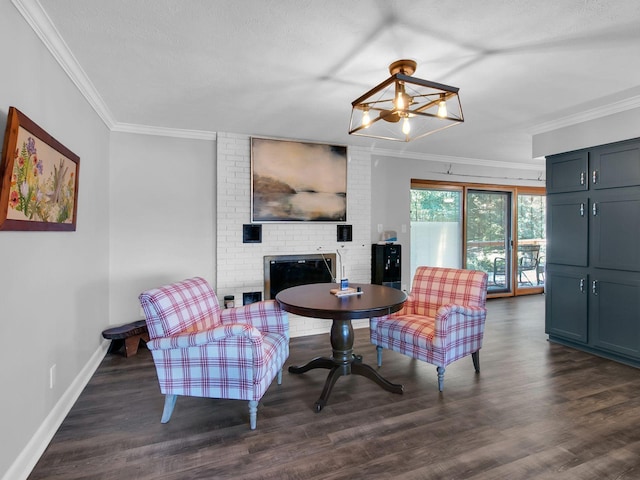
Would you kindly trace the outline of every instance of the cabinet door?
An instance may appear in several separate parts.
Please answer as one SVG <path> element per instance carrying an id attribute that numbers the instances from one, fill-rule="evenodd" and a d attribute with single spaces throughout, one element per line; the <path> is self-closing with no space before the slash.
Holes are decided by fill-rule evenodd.
<path id="1" fill-rule="evenodd" d="M 634 140 L 595 148 L 590 153 L 590 174 L 591 188 L 595 190 L 640 185 L 640 141 Z"/>
<path id="2" fill-rule="evenodd" d="M 600 192 L 593 197 L 590 212 L 590 263 L 593 267 L 633 271 L 640 271 L 640 195 L 637 188 L 626 188 Z"/>
<path id="3" fill-rule="evenodd" d="M 548 266 L 546 271 L 545 306 L 546 311 L 545 332 L 551 336 L 557 336 L 577 342 L 586 343 L 588 339 L 588 316 L 587 312 L 588 296 L 587 292 L 589 285 L 586 270 L 582 269 L 568 269 L 560 267 Z"/>
<path id="4" fill-rule="evenodd" d="M 609 271 L 597 271 L 591 276 L 589 313 L 591 345 L 634 358 L 640 358 L 640 273 Z"/>
<path id="5" fill-rule="evenodd" d="M 560 194 L 547 196 L 547 230 L 546 263 L 580 266 L 588 266 L 588 242 L 589 210 L 588 197 L 583 194 Z"/>
<path id="6" fill-rule="evenodd" d="M 547 193 L 560 193 L 582 191 L 587 190 L 589 186 L 588 177 L 588 155 L 586 150 L 581 151 L 570 152 L 547 157 L 546 164 L 546 185 Z"/>

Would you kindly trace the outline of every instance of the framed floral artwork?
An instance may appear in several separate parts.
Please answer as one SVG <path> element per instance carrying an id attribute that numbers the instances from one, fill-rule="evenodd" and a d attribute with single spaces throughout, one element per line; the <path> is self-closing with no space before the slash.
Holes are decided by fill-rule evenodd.
<path id="1" fill-rule="evenodd" d="M 8 115 L 0 166 L 0 230 L 59 231 L 76 231 L 76 226 L 79 166 L 80 158 L 37 125 L 15 107 L 10 107 Z"/>

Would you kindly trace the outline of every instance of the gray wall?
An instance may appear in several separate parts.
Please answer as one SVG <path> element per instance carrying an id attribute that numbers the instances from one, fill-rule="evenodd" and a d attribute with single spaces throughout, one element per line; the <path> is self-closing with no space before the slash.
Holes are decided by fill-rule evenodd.
<path id="1" fill-rule="evenodd" d="M 390 156 L 374 156 L 372 158 L 372 224 L 371 237 L 373 244 L 380 239 L 379 226 L 384 230 L 395 230 L 398 234 L 398 241 L 402 246 L 402 281 L 403 289 L 410 289 L 411 284 L 410 271 L 410 187 L 412 179 L 524 186 L 544 186 L 544 170 L 540 164 L 520 165 L 516 168 L 512 165 L 499 162 L 492 162 L 483 160 L 451 159 L 434 156 L 424 159 L 399 158 Z"/>
<path id="2" fill-rule="evenodd" d="M 106 352 L 108 344 L 100 334 L 107 326 L 141 318 L 136 295 L 144 289 L 177 278 L 198 275 L 214 281 L 215 235 L 215 133 L 208 139 L 179 138 L 111 132 L 11 2 L 0 2 L 0 61 L 4 71 L 0 79 L 0 130 L 4 136 L 8 107 L 13 105 L 80 157 L 77 232 L 22 232 L 0 231 L 0 337 L 4 341 L 0 353 L 2 394 L 0 398 L 0 478 L 11 480 L 25 478 Z M 49 373 L 54 364 L 56 372 L 54 389 L 49 389 Z"/>
<path id="3" fill-rule="evenodd" d="M 108 195 L 109 131 L 32 30 L 10 2 L 4 1 L 0 3 L 0 57 L 0 132 L 4 133 L 9 106 L 15 106 L 51 135 L 80 157 L 77 232 L 24 232 L 0 231 L 0 336 L 2 343 L 0 350 L 0 412 L 0 476 L 5 475 L 11 465 L 28 459 L 31 453 L 42 447 L 34 437 L 49 429 L 52 416 L 64 414 L 62 404 L 69 403 L 70 398 L 63 398 L 99 349 L 102 341 L 100 333 L 108 323 L 109 309 L 108 218 L 109 212 Z M 49 371 L 56 364 L 55 388 L 49 389 Z"/>
<path id="4" fill-rule="evenodd" d="M 200 140 L 114 132 L 111 136 L 110 175 L 110 247 L 110 323 L 119 324 L 142 318 L 137 295 L 147 289 L 196 275 L 204 277 L 215 287 L 214 259 L 216 250 L 215 235 L 215 140 Z"/>

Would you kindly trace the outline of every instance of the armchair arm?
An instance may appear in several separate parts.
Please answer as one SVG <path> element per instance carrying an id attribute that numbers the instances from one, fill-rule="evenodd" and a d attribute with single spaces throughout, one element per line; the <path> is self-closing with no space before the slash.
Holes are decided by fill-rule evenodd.
<path id="1" fill-rule="evenodd" d="M 445 347 L 452 343 L 468 337 L 473 337 L 481 340 L 483 335 L 486 316 L 486 308 L 474 306 L 467 306 L 452 304 L 448 304 L 440 307 L 437 312 L 434 325 L 434 345 Z"/>
<path id="2" fill-rule="evenodd" d="M 289 336 L 289 329 L 288 316 L 286 312 L 280 309 L 279 305 L 273 300 L 268 300 L 228 309 L 221 310 L 220 315 L 220 320 L 223 325 L 234 324 L 247 324 L 252 326 L 262 332 L 271 332 Z"/>
<path id="3" fill-rule="evenodd" d="M 232 338 L 245 338 L 255 343 L 261 344 L 262 340 L 262 335 L 258 329 L 247 324 L 229 324 L 225 325 L 220 325 L 213 328 L 201 331 L 176 334 L 168 337 L 162 337 L 153 339 L 146 343 L 149 350 L 168 349 L 175 349 L 192 347 L 205 345 Z"/>

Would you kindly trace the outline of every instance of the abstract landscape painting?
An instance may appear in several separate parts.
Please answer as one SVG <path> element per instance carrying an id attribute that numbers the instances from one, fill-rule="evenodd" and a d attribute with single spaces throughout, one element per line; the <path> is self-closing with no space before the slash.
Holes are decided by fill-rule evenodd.
<path id="1" fill-rule="evenodd" d="M 251 142 L 252 214 L 252 222 L 287 222 L 310 221 L 339 222 L 346 221 L 347 199 L 347 146 L 341 146 L 260 138 L 252 137 Z"/>

